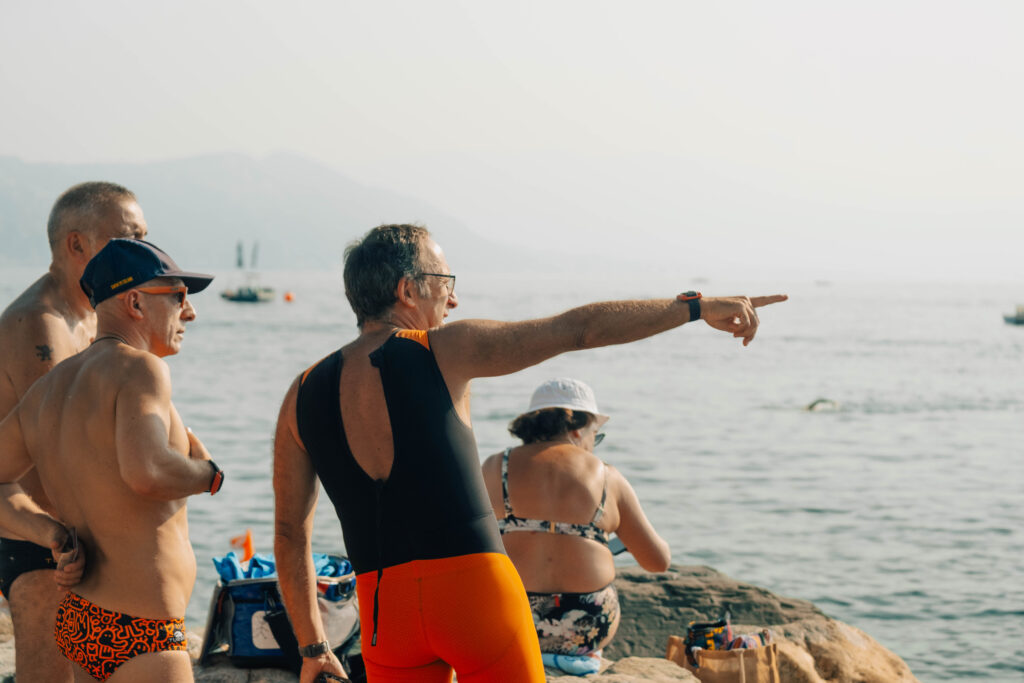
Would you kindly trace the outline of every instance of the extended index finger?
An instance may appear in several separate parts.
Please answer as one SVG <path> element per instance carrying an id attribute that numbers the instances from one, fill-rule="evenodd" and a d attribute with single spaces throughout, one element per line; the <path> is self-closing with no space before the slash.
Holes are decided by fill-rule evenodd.
<path id="1" fill-rule="evenodd" d="M 781 294 L 776 295 L 762 296 L 749 298 L 752 306 L 756 308 L 776 303 L 786 301 L 789 295 Z"/>

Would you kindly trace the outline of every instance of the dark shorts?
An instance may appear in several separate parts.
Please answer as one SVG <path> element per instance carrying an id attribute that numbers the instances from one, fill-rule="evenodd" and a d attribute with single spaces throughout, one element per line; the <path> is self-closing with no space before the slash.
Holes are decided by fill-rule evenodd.
<path id="1" fill-rule="evenodd" d="M 11 587 L 17 578 L 27 572 L 44 569 L 56 569 L 56 564 L 49 549 L 28 541 L 0 538 L 0 590 L 9 600 Z"/>
<path id="2" fill-rule="evenodd" d="M 617 593 L 612 583 L 604 588 L 590 593 L 527 593 L 542 652 L 567 655 L 585 655 L 593 653 L 607 636 L 618 618 L 620 609 Z"/>
<path id="3" fill-rule="evenodd" d="M 157 620 L 138 618 L 104 609 L 69 591 L 58 607 L 55 628 L 55 639 L 60 650 L 68 659 L 79 664 L 96 680 L 105 681 L 123 664 L 135 656 L 154 652 L 186 650 L 187 644 L 183 619 Z"/>

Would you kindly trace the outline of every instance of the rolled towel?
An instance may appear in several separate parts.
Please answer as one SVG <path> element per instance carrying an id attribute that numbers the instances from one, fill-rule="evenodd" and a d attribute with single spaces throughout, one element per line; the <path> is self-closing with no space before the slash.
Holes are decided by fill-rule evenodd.
<path id="1" fill-rule="evenodd" d="M 549 653 L 542 653 L 542 659 L 545 666 L 556 668 L 565 673 L 580 676 L 596 673 L 600 670 L 601 657 L 599 652 L 588 655 L 581 655 L 577 656 Z"/>

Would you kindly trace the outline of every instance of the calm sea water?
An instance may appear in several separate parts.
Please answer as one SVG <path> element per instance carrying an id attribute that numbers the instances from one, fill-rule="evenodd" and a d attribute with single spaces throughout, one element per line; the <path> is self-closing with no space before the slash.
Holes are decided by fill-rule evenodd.
<path id="1" fill-rule="evenodd" d="M 569 375 L 591 383 L 603 411 L 612 416 L 600 453 L 631 480 L 656 528 L 671 543 L 675 563 L 711 565 L 733 577 L 814 602 L 830 615 L 864 630 L 905 659 L 920 680 L 1024 681 L 1024 457 L 1024 329 L 1003 324 L 1001 314 L 1024 300 L 1024 286 L 967 285 L 899 286 L 810 283 L 787 285 L 712 281 L 696 285 L 709 294 L 789 292 L 792 301 L 762 311 L 762 331 L 749 348 L 698 323 L 628 346 L 568 354 L 513 376 L 474 382 L 473 420 L 482 457 L 508 446 L 507 422 L 524 408 L 533 387 L 551 376 Z M 281 397 L 297 373 L 356 334 L 336 273 L 272 273 L 263 282 L 295 293 L 295 302 L 248 305 L 225 303 L 215 293 L 233 282 L 229 272 L 195 300 L 200 318 L 188 328 L 183 353 L 171 359 L 177 409 L 228 474 L 224 490 L 218 497 L 197 496 L 188 503 L 199 576 L 188 614 L 192 627 L 202 626 L 215 577 L 210 557 L 229 551 L 229 539 L 252 528 L 258 551 L 272 550 L 271 438 Z M 660 277 L 613 283 L 606 280 L 475 275 L 459 271 L 460 308 L 450 318 L 485 317 L 509 320 L 554 313 L 596 299 L 669 296 L 694 284 Z M 325 551 L 343 549 L 339 528 L 324 495 L 318 508 L 314 546 Z M 17 269 L 0 275 L 0 296 L 6 302 L 39 272 Z M 838 402 L 835 410 L 808 412 L 804 407 L 819 397 Z"/>

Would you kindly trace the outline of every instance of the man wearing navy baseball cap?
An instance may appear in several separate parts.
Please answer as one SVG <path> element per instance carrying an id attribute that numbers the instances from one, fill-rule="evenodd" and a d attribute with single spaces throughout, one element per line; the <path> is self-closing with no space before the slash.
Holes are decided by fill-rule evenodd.
<path id="1" fill-rule="evenodd" d="M 217 493 L 225 477 L 197 437 L 185 427 L 171 400 L 170 373 L 163 358 L 180 350 L 186 324 L 197 317 L 188 295 L 207 288 L 213 276 L 183 271 L 162 249 L 141 240 L 113 239 L 87 264 L 80 283 L 97 313 L 97 335 L 89 348 L 59 364 L 36 383 L 0 427 L 0 483 L 15 481 L 34 464 L 63 523 L 75 529 L 87 552 L 86 576 L 57 607 L 56 640 L 61 653 L 96 679 L 193 681 L 183 619 L 195 578 L 196 564 L 188 532 L 185 498 L 196 493 Z"/>
<path id="2" fill-rule="evenodd" d="M 149 242 L 135 239 L 113 239 L 88 263 L 79 283 L 95 309 L 100 303 L 118 294 L 140 286 L 156 278 L 178 278 L 191 294 L 202 292 L 210 283 L 214 276 L 183 271 L 165 252 Z"/>

